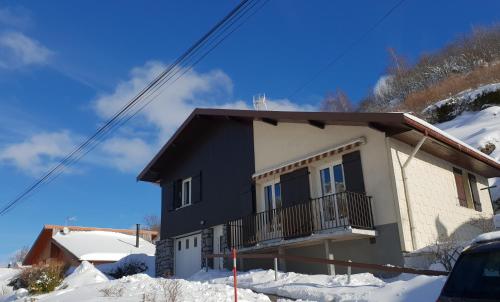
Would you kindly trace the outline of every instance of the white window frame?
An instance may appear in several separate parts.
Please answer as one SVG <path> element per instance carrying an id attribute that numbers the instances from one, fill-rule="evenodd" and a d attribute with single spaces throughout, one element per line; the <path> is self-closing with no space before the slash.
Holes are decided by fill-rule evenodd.
<path id="1" fill-rule="evenodd" d="M 269 210 L 276 209 L 276 198 L 275 193 L 276 195 L 275 189 L 275 185 L 281 182 L 280 181 L 279 179 L 274 179 L 272 180 L 262 184 L 262 195 L 263 211 L 266 211 L 266 189 L 265 189 L 267 186 L 271 186 L 272 204 L 273 209 L 269 209 Z"/>
<path id="2" fill-rule="evenodd" d="M 342 169 L 342 173 L 344 177 L 344 184 L 345 182 L 345 173 L 342 160 L 334 160 L 317 167 L 316 169 L 317 189 L 318 195 L 320 195 L 316 197 L 320 197 L 324 194 L 322 193 L 321 172 L 322 170 L 327 168 L 329 169 L 332 192 L 328 194 L 334 194 L 339 192 L 336 192 L 336 191 L 334 175 L 333 167 L 337 165 L 341 165 Z"/>
<path id="3" fill-rule="evenodd" d="M 190 177 L 191 178 L 187 178 L 182 181 L 182 186 L 181 203 L 181 207 L 183 207 L 188 206 L 192 204 L 192 178 Z M 186 197 L 185 187 L 185 183 L 189 183 L 189 200 L 186 200 L 185 195 Z"/>

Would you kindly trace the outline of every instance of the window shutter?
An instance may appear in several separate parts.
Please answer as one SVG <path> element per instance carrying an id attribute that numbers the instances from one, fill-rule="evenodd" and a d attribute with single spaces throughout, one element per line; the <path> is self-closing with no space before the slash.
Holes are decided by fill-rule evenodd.
<path id="1" fill-rule="evenodd" d="M 476 211 L 482 211 L 482 208 L 479 196 L 479 193 L 476 179 L 475 175 L 471 174 L 468 174 L 469 183 L 471 190 L 474 207 Z"/>
<path id="2" fill-rule="evenodd" d="M 352 192 L 365 193 L 365 188 L 363 174 L 361 159 L 360 155 L 360 151 L 355 151 L 350 153 L 344 154 L 342 157 L 343 166 L 344 170 L 344 174 L 346 185 L 346 190 Z"/>
<path id="3" fill-rule="evenodd" d="M 455 180 L 458 198 L 460 206 L 467 207 L 467 201 L 466 194 L 464 186 L 462 173 L 461 169 L 453 168 L 453 172 Z"/>
<path id="4" fill-rule="evenodd" d="M 284 174 L 280 176 L 280 180 L 282 192 L 282 198 L 284 207 L 309 201 L 310 197 L 309 172 L 307 166 L 289 173 Z"/>
<path id="5" fill-rule="evenodd" d="M 167 182 L 162 188 L 162 199 L 164 207 L 167 211 L 172 211 L 175 209 L 174 202 L 174 183 L 172 182 Z"/>
<path id="6" fill-rule="evenodd" d="M 173 190 L 174 194 L 173 201 L 174 209 L 181 207 L 182 203 L 182 180 L 180 179 L 178 180 L 176 180 L 173 185 Z"/>
<path id="7" fill-rule="evenodd" d="M 199 173 L 191 178 L 191 193 L 192 203 L 198 203 L 202 201 L 202 172 L 200 171 Z"/>

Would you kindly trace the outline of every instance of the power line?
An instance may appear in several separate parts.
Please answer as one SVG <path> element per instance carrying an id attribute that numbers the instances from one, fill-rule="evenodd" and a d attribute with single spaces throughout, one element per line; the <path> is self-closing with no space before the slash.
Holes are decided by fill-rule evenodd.
<path id="1" fill-rule="evenodd" d="M 64 169 L 78 161 L 83 157 L 90 152 L 106 137 L 115 130 L 122 126 L 153 101 L 160 94 L 159 91 L 165 84 L 169 83 L 168 87 L 190 70 L 226 39 L 267 3 L 267 0 L 255 10 L 252 11 L 261 0 L 243 0 L 232 10 L 189 48 L 134 97 L 128 102 L 103 125 L 94 133 L 45 174 L 22 192 L 15 198 L 4 206 L 0 211 L 0 215 L 3 215 L 12 209 L 18 203 L 32 194 L 43 185 L 51 182 L 64 171 Z M 158 91 L 155 96 L 133 113 L 128 115 L 135 106 L 146 100 Z M 168 82 L 181 71 L 183 72 L 172 82 Z M 194 57 L 204 50 L 200 57 L 196 58 Z M 242 22 L 238 23 L 246 14 L 247 16 Z M 188 67 L 183 67 L 184 63 Z"/>
<path id="2" fill-rule="evenodd" d="M 363 40 L 390 16 L 405 0 L 400 0 L 393 6 L 380 18 L 371 26 L 353 41 L 340 53 L 310 77 L 290 94 L 289 94 L 287 98 L 290 99 L 316 79 L 328 69 L 339 61 L 353 49 L 358 44 Z"/>

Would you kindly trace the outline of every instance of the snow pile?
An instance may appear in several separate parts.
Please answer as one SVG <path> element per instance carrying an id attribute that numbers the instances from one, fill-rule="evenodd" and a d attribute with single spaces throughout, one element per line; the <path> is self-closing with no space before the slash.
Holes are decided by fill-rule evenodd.
<path id="1" fill-rule="evenodd" d="M 81 286 L 109 281 L 109 278 L 87 261 L 83 261 L 69 276 L 67 276 L 59 287 L 60 288 L 76 288 Z"/>
<path id="2" fill-rule="evenodd" d="M 105 264 L 97 265 L 97 268 L 104 273 L 109 274 L 115 271 L 120 267 L 122 267 L 130 263 L 143 263 L 147 266 L 147 270 L 142 272 L 152 277 L 156 276 L 155 275 L 155 257 L 150 255 L 142 254 L 132 254 L 119 260 L 118 262 Z"/>
<path id="3" fill-rule="evenodd" d="M 106 231 L 72 231 L 66 234 L 59 232 L 52 238 L 80 260 L 95 261 L 117 261 L 131 254 L 144 254 L 153 256 L 155 252 L 155 245 L 141 238 L 139 242 L 139 247 L 135 246 L 137 237 L 121 233 Z"/>
<path id="4" fill-rule="evenodd" d="M 149 301 L 174 301 L 170 293 L 174 288 L 178 288 L 177 301 L 211 302 L 226 301 L 234 301 L 234 289 L 230 286 L 223 284 L 212 284 L 205 282 L 192 282 L 180 279 L 174 279 L 152 278 L 144 273 L 125 277 L 115 280 L 110 280 L 101 272 L 88 262 L 84 262 L 67 277 L 56 291 L 46 294 L 35 296 L 36 301 L 43 302 L 68 302 L 77 301 L 88 302 L 107 301 L 126 302 Z M 270 302 L 269 298 L 262 294 L 258 294 L 246 289 L 238 290 L 239 301 L 258 302 Z M 25 301 L 26 291 L 20 290 L 0 298 L 0 302 Z"/>
<path id="5" fill-rule="evenodd" d="M 476 149 L 485 148 L 488 144 L 492 144 L 496 147 L 489 156 L 500 162 L 500 106 L 493 106 L 476 112 L 464 112 L 454 119 L 450 121 L 435 125 L 436 126 L 441 129 L 465 142 Z M 497 187 L 491 190 L 494 201 L 495 200 L 500 197 L 500 179 L 497 178 L 490 180 L 490 185 L 497 185 Z"/>
<path id="6" fill-rule="evenodd" d="M 274 281 L 274 270 L 255 270 L 238 274 L 238 287 L 248 288 L 258 292 L 277 295 L 291 299 L 296 299 L 316 301 L 435 301 L 438 296 L 446 278 L 442 277 L 417 276 L 404 274 L 397 278 L 384 280 L 375 277 L 370 273 L 355 274 L 351 275 L 351 281 L 348 285 L 346 275 L 329 276 L 325 275 L 308 275 L 293 273 L 278 273 L 278 280 Z M 188 280 L 201 281 L 213 284 L 233 284 L 232 272 L 222 271 L 200 271 Z"/>
<path id="7" fill-rule="evenodd" d="M 8 286 L 9 282 L 16 276 L 18 275 L 20 271 L 19 269 L 7 268 L 0 268 L 0 301 L 9 301 L 3 298 L 13 294 L 13 292 L 12 287 Z"/>

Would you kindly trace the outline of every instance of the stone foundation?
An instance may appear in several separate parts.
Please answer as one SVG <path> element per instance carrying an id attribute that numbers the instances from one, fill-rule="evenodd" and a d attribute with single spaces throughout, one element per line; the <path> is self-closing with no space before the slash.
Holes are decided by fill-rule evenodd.
<path id="1" fill-rule="evenodd" d="M 206 228 L 208 229 L 203 229 L 201 235 L 202 239 L 201 254 L 201 258 L 202 267 L 204 267 L 207 265 L 205 262 L 205 255 L 212 254 L 213 254 L 213 239 L 214 233 L 212 228 Z M 212 268 L 213 268 L 213 259 L 211 258 L 206 260 L 208 260 L 208 265 L 208 266 Z"/>
<path id="2" fill-rule="evenodd" d="M 168 238 L 157 241 L 156 246 L 155 257 L 155 261 L 156 277 L 163 277 L 170 276 L 174 274 L 174 239 Z"/>

